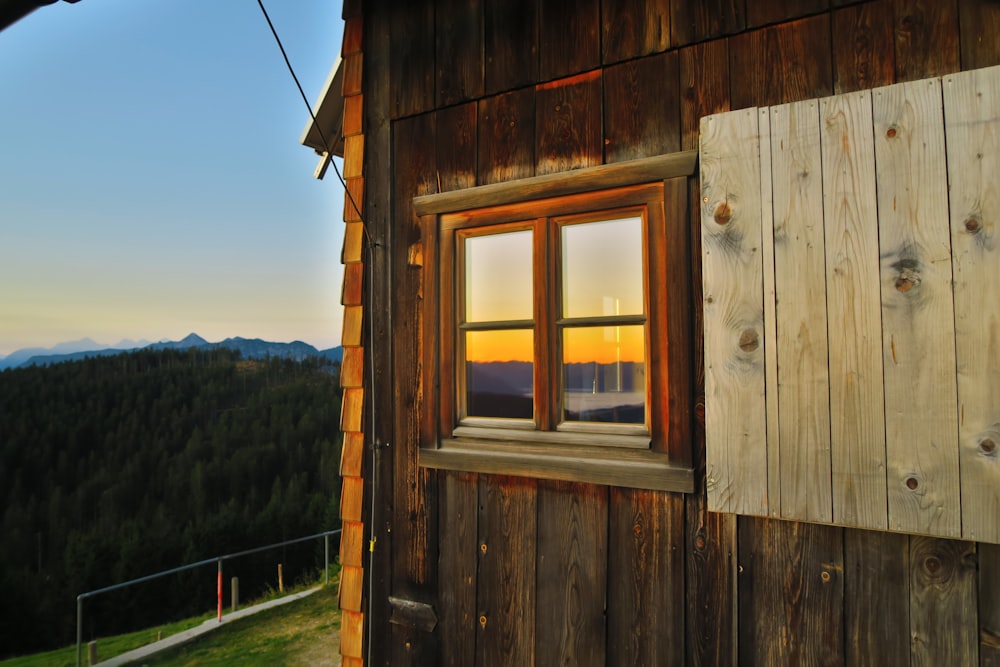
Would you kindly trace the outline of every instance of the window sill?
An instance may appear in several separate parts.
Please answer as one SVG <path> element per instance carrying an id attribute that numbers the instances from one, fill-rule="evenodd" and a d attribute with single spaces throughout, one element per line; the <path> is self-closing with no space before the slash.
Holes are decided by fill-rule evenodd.
<path id="1" fill-rule="evenodd" d="M 478 438 L 443 438 L 439 448 L 421 448 L 418 463 L 423 467 L 448 470 L 510 475 L 567 481 L 575 481 L 622 487 L 688 493 L 694 492 L 694 475 L 692 469 L 671 463 L 666 454 L 653 451 L 614 447 L 575 446 L 571 445 L 554 447 L 520 442 L 508 442 Z"/>

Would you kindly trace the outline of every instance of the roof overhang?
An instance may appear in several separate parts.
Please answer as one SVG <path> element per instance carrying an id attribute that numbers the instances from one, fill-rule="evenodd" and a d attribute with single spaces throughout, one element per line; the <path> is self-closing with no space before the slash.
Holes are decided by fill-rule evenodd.
<path id="1" fill-rule="evenodd" d="M 344 106 L 342 90 L 343 84 L 343 70 L 341 58 L 338 56 L 331 69 L 321 94 L 313 110 L 314 118 L 310 118 L 300 138 L 300 143 L 313 149 L 322 158 L 314 174 L 318 179 L 322 179 L 331 156 L 343 157 L 344 143 L 342 132 Z"/>
<path id="2" fill-rule="evenodd" d="M 0 0 L 0 30 L 3 30 L 40 7 L 53 4 L 59 0 Z M 66 2 L 75 3 L 80 0 L 64 0 Z"/>

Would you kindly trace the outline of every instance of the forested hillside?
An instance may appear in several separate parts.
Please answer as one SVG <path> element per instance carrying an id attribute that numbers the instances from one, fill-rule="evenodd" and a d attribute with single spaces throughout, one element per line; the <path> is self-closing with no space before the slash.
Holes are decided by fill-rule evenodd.
<path id="1" fill-rule="evenodd" d="M 201 559 L 336 528 L 339 491 L 339 366 L 324 359 L 248 361 L 228 349 L 209 352 L 160 350 L 0 372 L 0 498 L 3 502 L 0 550 L 0 656 L 70 643 L 75 637 L 75 598 L 79 593 Z M 205 611 L 214 603 L 215 571 L 194 571 L 121 594 L 102 595 L 88 601 L 86 634 L 106 634 L 129 626 L 162 622 L 171 615 Z M 264 585 L 263 569 L 284 557 L 289 573 L 322 564 L 322 545 L 307 546 L 232 566 L 246 596 Z"/>

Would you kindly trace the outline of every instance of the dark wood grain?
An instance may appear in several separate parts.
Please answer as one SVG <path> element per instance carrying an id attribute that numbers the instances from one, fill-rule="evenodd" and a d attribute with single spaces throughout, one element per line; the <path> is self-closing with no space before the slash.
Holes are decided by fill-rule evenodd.
<path id="1" fill-rule="evenodd" d="M 896 81 L 912 81 L 957 71 L 960 63 L 957 0 L 932 1 L 894 0 L 896 61 Z"/>
<path id="2" fill-rule="evenodd" d="M 601 39 L 599 0 L 540 0 L 538 4 L 539 46 L 539 81 L 545 81 L 577 74 L 599 67 L 601 56 Z"/>
<path id="3" fill-rule="evenodd" d="M 438 537 L 440 558 L 439 565 L 440 571 L 438 593 L 442 655 L 441 666 L 464 667 L 475 663 L 475 641 L 478 618 L 476 611 L 477 567 L 479 555 L 478 530 L 478 475 L 465 473 L 450 473 L 439 476 L 439 493 L 440 531 Z"/>
<path id="4" fill-rule="evenodd" d="M 483 43 L 483 0 L 438 0 L 436 7 L 436 59 L 435 63 L 437 107 L 441 107 L 482 96 L 484 84 Z"/>
<path id="5" fill-rule="evenodd" d="M 978 595 L 979 603 L 980 653 L 982 667 L 1000 667 L 1000 545 L 988 544 L 978 544 L 979 573 Z"/>
<path id="6" fill-rule="evenodd" d="M 398 118 L 423 112 L 432 109 L 435 103 L 435 46 L 433 38 L 435 23 L 434 7 L 432 3 L 408 2 L 392 4 L 390 15 L 391 58 L 390 71 L 391 118 Z"/>
<path id="7" fill-rule="evenodd" d="M 738 653 L 736 590 L 737 518 L 734 514 L 708 512 L 704 490 L 688 496 L 685 503 L 686 555 L 685 561 L 686 585 L 686 659 L 688 666 L 715 666 L 736 665 Z M 704 432 L 703 427 L 696 427 L 696 441 L 702 443 L 698 460 L 702 462 L 700 490 L 704 488 L 703 450 Z"/>
<path id="8" fill-rule="evenodd" d="M 747 26 L 751 28 L 771 24 L 778 23 L 820 12 L 827 9 L 829 0 L 771 0 L 767 2 L 751 1 L 747 1 Z"/>
<path id="9" fill-rule="evenodd" d="M 832 93 L 832 74 L 829 15 L 822 15 L 742 34 L 730 39 L 731 109 L 771 105 L 825 96 Z"/>
<path id="10" fill-rule="evenodd" d="M 910 633 L 913 664 L 924 665 L 952 664 L 957 665 L 974 665 L 978 663 L 977 598 L 978 583 L 976 573 L 975 543 L 914 536 L 910 540 Z"/>
<path id="11" fill-rule="evenodd" d="M 418 454 L 421 437 L 420 410 L 392 410 L 394 426 L 389 452 L 394 462 L 393 565 L 392 594 L 399 598 L 421 603 L 430 603 L 437 591 L 437 540 L 437 491 L 436 472 L 419 467 Z M 393 134 L 393 197 L 396 203 L 393 230 L 393 243 L 406 250 L 420 244 L 423 224 L 413 211 L 412 196 L 437 192 L 436 143 L 436 114 L 423 114 L 395 122 Z M 411 264 L 409 252 L 399 252 L 392 255 L 394 284 L 391 297 L 393 335 L 396 341 L 392 348 L 394 387 L 393 402 L 404 405 L 419 407 L 420 362 L 423 346 L 421 310 L 421 267 Z M 393 664 L 427 664 L 437 662 L 439 645 L 416 627 L 392 624 Z"/>
<path id="12" fill-rule="evenodd" d="M 764 665 L 792 664 L 801 665 L 844 665 L 844 631 L 842 611 L 844 601 L 842 528 L 746 517 L 739 519 L 740 567 L 739 589 L 740 621 L 740 663 Z"/>
<path id="13" fill-rule="evenodd" d="M 477 108 L 476 103 L 468 103 L 436 111 L 436 165 L 437 191 L 442 192 L 468 188 L 476 185 Z"/>
<path id="14" fill-rule="evenodd" d="M 601 2 L 602 45 L 603 51 L 602 60 L 606 65 L 667 50 L 670 45 L 670 0 L 617 0 L 613 2 Z"/>
<path id="15" fill-rule="evenodd" d="M 893 84 L 895 73 L 895 52 L 893 36 L 893 17 L 891 0 L 881 0 L 845 8 L 832 13 L 834 76 L 834 91 L 839 94 Z"/>
<path id="16" fill-rule="evenodd" d="M 497 665 L 515 667 L 533 664 L 536 635 L 537 489 L 535 481 L 511 477 L 480 475 L 479 506 L 479 571 L 477 597 L 476 665 L 487 667 Z"/>
<path id="17" fill-rule="evenodd" d="M 683 496 L 664 493 L 611 488 L 609 504 L 608 600 L 608 666 L 652 665 L 684 665 L 684 635 Z"/>
<path id="18" fill-rule="evenodd" d="M 479 102 L 478 139 L 478 184 L 482 185 L 503 182 L 533 176 L 535 172 L 534 142 L 535 128 L 535 92 L 532 87 L 483 99 Z"/>
<path id="19" fill-rule="evenodd" d="M 698 149 L 700 130 L 699 126 L 701 117 L 730 110 L 728 40 L 716 40 L 681 49 L 679 53 L 681 148 L 685 150 Z M 695 211 L 701 211 L 699 204 Z"/>
<path id="20" fill-rule="evenodd" d="M 638 59 L 609 67 L 604 70 L 604 163 L 611 163 L 677 151 L 680 146 L 679 93 L 678 61 L 676 51 Z"/>
<path id="21" fill-rule="evenodd" d="M 602 146 L 601 79 L 598 71 L 542 85 L 536 88 L 536 175 L 548 174 L 601 164 L 603 153 Z"/>
<path id="22" fill-rule="evenodd" d="M 852 529 L 847 529 L 844 536 L 844 574 L 845 590 L 844 609 L 847 665 L 890 664 L 909 664 L 909 632 L 907 619 L 909 615 L 909 540 L 907 536 Z"/>
<path id="23" fill-rule="evenodd" d="M 598 667 L 605 665 L 606 642 L 605 621 L 605 594 L 607 589 L 608 507 L 607 487 L 567 482 L 540 481 L 538 487 L 538 553 L 545 555 L 537 562 L 536 665 L 573 665 Z"/>
<path id="24" fill-rule="evenodd" d="M 364 19 L 363 60 L 368 71 L 362 80 L 359 66 L 357 81 L 364 86 L 364 129 L 366 141 L 363 218 L 371 241 L 383 245 L 387 244 L 391 226 L 390 213 L 393 194 L 392 187 L 389 77 L 390 59 L 390 30 L 387 0 L 378 0 L 367 7 Z M 374 623 L 387 628 L 393 559 L 392 531 L 387 529 L 393 519 L 393 459 L 382 449 L 366 450 L 365 474 L 370 481 L 375 470 L 379 483 L 373 505 L 365 508 L 364 517 L 365 527 L 376 539 L 375 558 L 366 562 L 370 588 L 366 591 L 365 612 L 355 623 L 369 627 Z M 360 338 L 367 340 L 377 339 L 388 351 L 392 344 L 392 332 L 387 315 L 391 286 L 388 254 L 383 252 L 369 255 L 365 259 L 372 279 L 367 296 L 372 309 L 362 318 L 366 330 Z M 380 414 L 392 414 L 391 356 L 373 353 L 370 357 L 371 374 L 376 382 L 365 391 L 370 408 Z M 388 665 L 392 659 L 389 642 L 365 642 L 364 657 L 369 665 Z M 393 440 L 393 423 L 386 418 L 366 428 L 367 443 L 385 443 Z M 363 57 L 359 54 L 350 58 L 361 63 Z M 345 91 L 349 79 L 345 71 Z"/>
<path id="25" fill-rule="evenodd" d="M 485 0 L 484 31 L 484 78 L 485 94 L 490 95 L 529 85 L 534 85 L 538 80 L 538 23 L 537 6 L 534 0 Z"/>
<path id="26" fill-rule="evenodd" d="M 722 36 L 739 33 L 746 28 L 746 18 L 745 3 L 740 0 L 671 0 L 671 44 L 676 47 L 683 46 Z"/>
<path id="27" fill-rule="evenodd" d="M 1000 64 L 1000 4 L 994 0 L 959 0 L 960 33 L 961 39 L 961 70 L 971 70 Z"/>

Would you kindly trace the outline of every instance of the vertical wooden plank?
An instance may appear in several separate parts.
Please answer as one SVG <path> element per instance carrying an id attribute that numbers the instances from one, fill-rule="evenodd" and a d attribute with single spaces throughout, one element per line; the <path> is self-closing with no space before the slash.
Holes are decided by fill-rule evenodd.
<path id="1" fill-rule="evenodd" d="M 740 664 L 771 665 L 844 665 L 843 607 L 844 599 L 843 528 L 748 517 L 740 517 L 740 615 L 741 623 Z"/>
<path id="2" fill-rule="evenodd" d="M 391 98 L 390 94 L 391 32 L 387 0 L 376 0 L 365 9 L 363 42 L 365 74 L 362 79 L 359 64 L 356 81 L 365 98 L 364 127 L 366 146 L 363 197 L 357 199 L 364 213 L 364 222 L 369 240 L 383 248 L 391 246 L 392 156 L 393 151 L 390 128 Z M 375 551 L 366 558 L 369 579 L 364 614 L 357 622 L 359 634 L 362 620 L 371 628 L 388 626 L 393 559 L 393 533 L 387 529 L 393 516 L 393 458 L 380 447 L 366 452 L 365 476 L 370 480 L 378 478 L 378 487 L 371 490 L 374 498 L 365 510 L 365 524 L 368 534 L 377 538 Z M 393 349 L 393 332 L 386 316 L 391 288 L 389 256 L 384 252 L 372 252 L 364 258 L 372 280 L 366 287 L 372 309 L 363 319 L 366 331 L 362 331 L 362 306 L 345 307 L 345 347 L 349 318 L 359 345 L 364 332 L 366 340 L 378 340 L 382 350 Z M 374 384 L 369 390 L 369 408 L 375 415 L 393 414 L 391 363 L 390 355 L 372 352 L 368 355 Z M 342 654 L 365 658 L 369 665 L 388 665 L 391 658 L 389 642 L 366 641 L 356 654 L 344 650 L 342 638 Z M 381 444 L 394 440 L 392 419 L 379 419 L 366 426 L 367 442 Z M 345 95 L 348 89 L 349 72 L 345 69 Z M 363 57 L 359 54 L 348 58 L 360 63 Z"/>
<path id="3" fill-rule="evenodd" d="M 527 88 L 485 99 L 479 101 L 477 181 L 479 185 L 501 182 L 533 176 L 535 161 L 534 143 L 535 139 L 535 93 L 533 88 Z"/>
<path id="4" fill-rule="evenodd" d="M 670 0 L 619 0 L 615 2 L 601 2 L 602 45 L 603 49 L 602 62 L 608 64 L 665 51 L 670 45 Z"/>
<path id="5" fill-rule="evenodd" d="M 1000 667 L 1000 544 L 978 544 L 979 575 L 978 593 L 979 607 L 980 651 L 981 667 Z"/>
<path id="6" fill-rule="evenodd" d="M 736 515 L 709 511 L 706 493 L 700 491 L 685 498 L 685 522 L 686 662 L 694 666 L 735 665 L 737 656 L 736 575 Z M 698 149 L 700 117 L 728 110 L 729 98 L 727 40 L 718 40 L 685 48 L 680 51 L 682 149 Z M 690 178 L 688 223 L 690 227 L 691 259 L 694 345 L 693 366 L 695 411 L 697 416 L 693 423 L 693 460 L 701 489 L 705 488 L 705 380 L 702 275 L 702 251 L 700 227 L 701 188 L 698 180 Z"/>
<path id="7" fill-rule="evenodd" d="M 846 666 L 851 667 L 865 667 L 869 665 L 909 664 L 909 537 L 902 535 L 854 529 L 844 530 L 844 568 L 845 598 L 844 603 Z"/>
<path id="8" fill-rule="evenodd" d="M 1000 273 L 1000 252 L 995 239 L 1000 218 L 1000 188 L 996 182 L 1000 169 L 1000 125 L 996 111 L 1000 106 L 1000 66 L 977 71 L 947 76 L 943 79 L 950 205 L 959 409 L 959 442 L 961 457 L 963 535 L 967 538 L 1000 543 L 1000 405 L 996 400 L 1000 394 L 1000 302 L 991 287 Z"/>
<path id="9" fill-rule="evenodd" d="M 527 85 L 534 85 L 538 79 L 538 26 L 537 5 L 534 0 L 485 0 L 484 37 L 484 78 L 485 94 L 490 95 Z"/>
<path id="10" fill-rule="evenodd" d="M 828 0 L 771 0 L 767 2 L 747 2 L 747 27 L 754 27 L 787 21 L 823 11 L 828 8 Z"/>
<path id="11" fill-rule="evenodd" d="M 780 419 L 778 438 L 780 445 L 780 505 L 782 517 L 807 521 L 830 522 L 832 517 L 829 386 L 827 350 L 827 315 L 824 300 L 816 298 L 826 290 L 823 212 L 823 182 L 818 101 L 812 100 L 770 108 L 770 146 L 762 144 L 761 151 L 770 150 L 773 191 L 774 276 L 777 328 L 777 400 Z M 769 440 L 769 452 L 776 445 Z"/>
<path id="12" fill-rule="evenodd" d="M 752 106 L 763 106 L 803 100 L 828 95 L 832 92 L 832 71 L 829 15 L 825 14 L 760 30 L 740 34 L 730 39 L 731 107 L 735 109 Z"/>
<path id="13" fill-rule="evenodd" d="M 395 119 L 433 109 L 435 102 L 435 72 L 434 67 L 435 47 L 434 32 L 435 20 L 433 3 L 409 2 L 405 3 L 392 3 L 390 13 L 390 42 L 391 46 L 390 83 L 391 116 Z"/>
<path id="14" fill-rule="evenodd" d="M 701 117 L 729 110 L 729 80 L 727 46 L 727 40 L 716 40 L 681 49 L 679 53 L 681 146 L 681 150 L 698 149 Z"/>
<path id="15" fill-rule="evenodd" d="M 915 667 L 949 664 L 960 665 L 978 665 L 977 581 L 975 543 L 918 536 L 910 537 L 910 612 L 911 664 Z"/>
<path id="16" fill-rule="evenodd" d="M 600 66 L 601 48 L 600 8 L 598 0 L 538 0 L 539 51 L 539 81 L 547 81 L 588 71 Z"/>
<path id="17" fill-rule="evenodd" d="M 478 614 L 475 664 L 482 667 L 501 665 L 513 667 L 534 664 L 536 593 L 537 491 L 536 481 L 531 479 L 480 475 L 479 564 L 477 599 Z"/>
<path id="18" fill-rule="evenodd" d="M 612 666 L 653 665 L 684 665 L 684 633 L 683 496 L 642 490 L 611 488 L 608 566 L 607 664 Z"/>
<path id="19" fill-rule="evenodd" d="M 438 608 L 442 666 L 461 667 L 475 664 L 475 642 L 478 619 L 476 611 L 477 567 L 479 549 L 478 540 L 478 476 L 474 474 L 448 472 L 439 476 L 440 510 L 438 542 L 440 555 L 439 566 L 441 574 L 438 580 Z"/>
<path id="20" fill-rule="evenodd" d="M 686 502 L 686 619 L 686 664 L 694 666 L 713 666 L 736 665 L 738 653 L 737 618 L 737 576 L 736 572 L 737 536 L 737 516 L 727 513 L 707 512 L 703 494 L 688 495 Z"/>
<path id="21" fill-rule="evenodd" d="M 957 0 L 945 0 L 938 2 L 903 0 L 893 0 L 895 20 L 896 66 L 896 82 L 916 80 L 958 71 L 960 62 L 959 53 Z"/>
<path id="22" fill-rule="evenodd" d="M 586 74 L 541 85 L 536 87 L 536 168 L 536 175 L 566 171 L 583 167 L 601 165 L 602 159 L 601 71 L 597 70 Z"/>
<path id="23" fill-rule="evenodd" d="M 437 190 L 442 192 L 472 187 L 476 185 L 477 158 L 476 153 L 477 131 L 477 104 L 472 102 L 436 111 L 436 128 L 436 166 Z"/>
<path id="24" fill-rule="evenodd" d="M 670 0 L 671 22 L 671 45 L 682 46 L 725 35 L 735 34 L 744 30 L 746 26 L 745 2 L 738 0 Z"/>
<path id="25" fill-rule="evenodd" d="M 483 38 L 483 0 L 437 0 L 434 38 L 436 43 L 435 57 L 436 91 L 437 108 L 463 101 L 481 97 L 484 89 Z"/>
<path id="26" fill-rule="evenodd" d="M 391 348 L 394 405 L 414 406 L 409 410 L 391 410 L 394 426 L 389 454 L 394 464 L 393 561 L 392 592 L 394 596 L 421 602 L 430 602 L 437 591 L 437 532 L 437 471 L 419 467 L 418 459 L 421 436 L 421 361 L 425 345 L 421 315 L 422 267 L 410 261 L 409 249 L 420 246 L 423 225 L 412 208 L 412 197 L 437 191 L 436 144 L 436 114 L 428 113 L 394 122 L 393 145 L 393 192 L 394 208 L 393 247 L 400 249 L 391 255 L 394 284 L 391 297 L 392 328 L 395 341 Z M 407 626 L 392 624 L 392 661 L 394 665 L 438 663 L 438 644 L 433 638 Z"/>
<path id="27" fill-rule="evenodd" d="M 953 315 L 950 231 L 948 227 L 948 194 L 940 79 L 934 79 L 879 88 L 872 92 L 879 227 L 887 473 L 889 525 L 895 531 L 954 537 L 961 536 L 961 515 Z"/>
<path id="28" fill-rule="evenodd" d="M 831 328 L 829 343 L 833 509 L 833 522 L 851 526 L 880 529 L 887 528 L 886 493 L 886 467 L 882 359 L 878 343 L 881 339 L 881 313 L 879 305 L 879 254 L 870 92 L 863 91 L 821 100 L 821 117 L 828 318 Z"/>
<path id="29" fill-rule="evenodd" d="M 605 68 L 604 73 L 604 162 L 609 163 L 675 152 L 680 149 L 680 118 L 678 60 L 676 51 L 636 60 Z"/>
<path id="30" fill-rule="evenodd" d="M 767 470 L 768 480 L 768 515 L 774 517 L 781 516 L 781 444 L 780 440 L 777 331 L 774 219 L 774 194 L 771 149 L 771 135 L 770 108 L 758 109 L 760 169 L 761 227 L 761 252 L 763 264 L 762 282 L 763 292 L 765 387 L 769 387 L 766 403 Z"/>
<path id="31" fill-rule="evenodd" d="M 538 665 L 590 665 L 596 667 L 605 665 L 606 645 L 606 602 L 608 555 L 608 487 L 568 482 L 540 481 L 538 485 L 538 544 L 536 633 L 535 660 Z"/>
<path id="32" fill-rule="evenodd" d="M 893 33 L 893 20 L 891 0 L 872 2 L 847 7 L 834 12 L 832 17 L 834 74 L 834 93 L 847 93 L 891 84 L 894 80 L 895 66 L 895 55 Z"/>
<path id="33" fill-rule="evenodd" d="M 961 66 L 964 71 L 1000 65 L 1000 41 L 996 37 L 1000 32 L 1000 4 L 989 0 L 959 0 L 959 23 Z"/>
<path id="34" fill-rule="evenodd" d="M 762 288 L 760 181 L 756 108 L 703 118 L 700 158 L 703 206 L 701 215 L 706 379 L 706 412 L 707 488 L 710 510 L 763 515 L 767 510 L 767 491 Z"/>
<path id="35" fill-rule="evenodd" d="M 843 529 L 804 523 L 746 517 L 740 519 L 740 592 L 741 618 L 740 637 L 740 664 L 775 665 L 844 665 L 844 631 L 842 610 L 844 601 Z"/>

